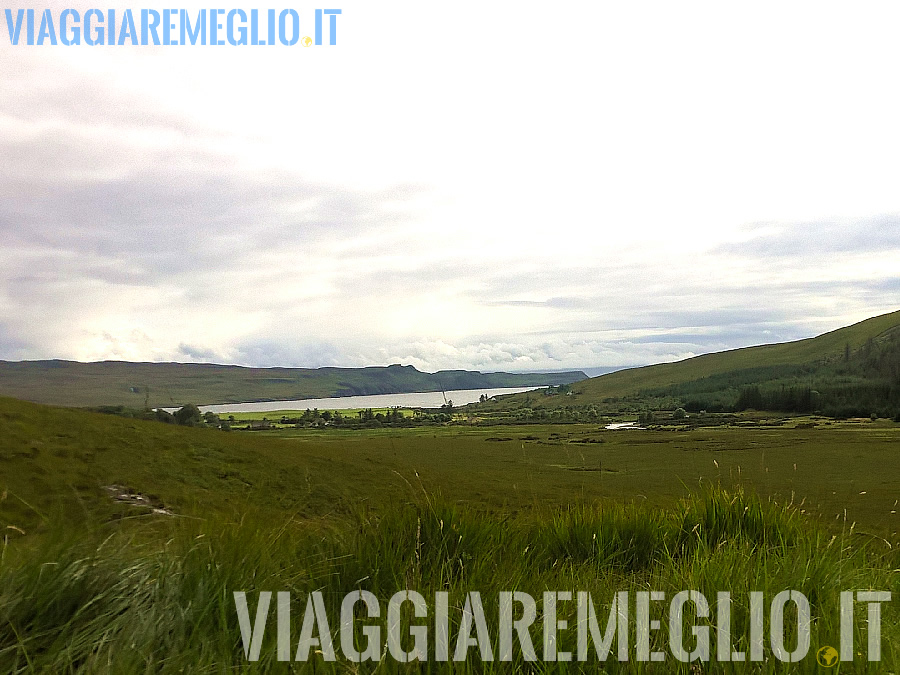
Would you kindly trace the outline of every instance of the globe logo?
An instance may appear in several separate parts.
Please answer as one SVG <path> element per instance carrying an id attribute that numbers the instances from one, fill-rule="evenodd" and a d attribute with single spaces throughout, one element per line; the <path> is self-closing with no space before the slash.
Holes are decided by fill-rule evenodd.
<path id="1" fill-rule="evenodd" d="M 834 667 L 837 663 L 839 658 L 839 654 L 837 650 L 830 646 L 824 646 L 817 651 L 817 660 L 820 665 L 827 668 Z"/>
<path id="2" fill-rule="evenodd" d="M 301 39 L 301 43 L 304 47 L 308 47 L 312 45 L 313 41 L 311 37 L 307 36 L 306 36 Z"/>

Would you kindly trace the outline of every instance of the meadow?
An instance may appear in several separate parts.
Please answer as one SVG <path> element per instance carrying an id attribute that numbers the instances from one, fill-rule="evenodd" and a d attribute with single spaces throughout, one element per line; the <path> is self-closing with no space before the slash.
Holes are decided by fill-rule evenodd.
<path id="1" fill-rule="evenodd" d="M 350 591 L 369 590 L 384 604 L 398 590 L 450 594 L 450 635 L 455 646 L 467 590 L 482 594 L 494 655 L 497 651 L 498 599 L 502 590 L 530 593 L 543 617 L 545 589 L 590 591 L 603 624 L 615 592 L 699 590 L 714 603 L 717 590 L 731 591 L 733 648 L 749 653 L 749 591 L 762 591 L 768 601 L 785 589 L 798 589 L 811 601 L 811 653 L 798 663 L 782 663 L 767 649 L 764 663 L 716 662 L 713 618 L 698 620 L 713 631 L 713 661 L 702 664 L 638 662 L 633 631 L 626 663 L 589 653 L 589 664 L 526 663 L 518 650 L 510 663 L 486 661 L 474 646 L 461 662 L 400 665 L 386 653 L 378 672 L 613 672 L 819 673 L 815 649 L 839 643 L 840 590 L 891 590 L 894 600 L 883 608 L 881 662 L 865 661 L 865 621 L 855 627 L 858 655 L 830 672 L 896 673 L 900 659 L 900 569 L 897 504 L 900 493 L 900 426 L 889 421 L 815 422 L 776 419 L 754 426 L 608 431 L 597 425 L 424 426 L 407 429 L 281 429 L 248 433 L 182 427 L 1 399 L 0 406 L 0 524 L 4 529 L 0 575 L 0 670 L 18 672 L 374 672 L 377 664 L 313 658 L 308 662 L 278 662 L 274 617 L 263 639 L 258 663 L 246 660 L 233 591 L 246 591 L 252 616 L 262 590 L 292 593 L 292 653 L 297 644 L 308 594 L 320 590 L 330 616 L 340 616 L 340 602 Z M 652 648 L 669 653 L 667 617 L 660 612 L 661 629 L 650 637 Z M 563 604 L 556 615 L 575 628 L 578 619 L 574 603 Z M 574 630 L 560 632 L 558 649 L 576 652 Z M 540 620 L 530 628 L 540 656 L 542 643 Z"/>

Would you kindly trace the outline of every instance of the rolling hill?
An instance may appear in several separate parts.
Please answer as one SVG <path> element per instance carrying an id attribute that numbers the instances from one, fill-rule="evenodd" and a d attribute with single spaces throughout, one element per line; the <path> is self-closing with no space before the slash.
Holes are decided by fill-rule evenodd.
<path id="1" fill-rule="evenodd" d="M 650 408 L 664 401 L 698 409 L 734 409 L 743 393 L 749 392 L 753 407 L 778 410 L 804 407 L 833 414 L 868 414 L 872 412 L 893 416 L 900 411 L 900 311 L 895 311 L 811 338 L 791 342 L 756 346 L 703 355 L 681 361 L 616 371 L 574 384 L 566 403 L 570 405 L 600 405 L 628 399 L 642 402 Z M 560 405 L 559 398 L 516 395 L 502 398 L 501 405 L 511 407 L 528 404 L 532 407 L 552 407 Z M 808 401 L 790 400 L 808 395 Z M 783 400 L 777 400 L 783 391 Z"/>
<path id="2" fill-rule="evenodd" d="M 88 363 L 58 360 L 12 362 L 0 361 L 0 395 L 45 404 L 77 407 L 121 405 L 133 408 L 211 404 L 431 391 L 568 384 L 586 378 L 583 372 L 513 374 L 455 370 L 424 373 L 411 366 L 394 365 L 383 367 L 349 368 L 251 368 L 229 365 L 165 363 L 138 363 L 115 361 Z"/>
<path id="3" fill-rule="evenodd" d="M 50 407 L 0 396 L 0 528 L 10 524 L 29 532 L 44 522 L 78 523 L 105 522 L 130 513 L 147 513 L 152 506 L 195 517 L 229 510 L 231 503 L 251 503 L 271 513 L 285 512 L 302 513 L 310 517 L 326 512 L 353 487 L 369 479 L 361 463 L 328 455 L 320 450 L 297 452 L 297 444 L 247 433 L 227 433 L 212 429 L 184 427 L 67 408 Z M 144 509 L 136 509 L 138 499 L 118 499 L 122 493 L 145 496 Z"/>

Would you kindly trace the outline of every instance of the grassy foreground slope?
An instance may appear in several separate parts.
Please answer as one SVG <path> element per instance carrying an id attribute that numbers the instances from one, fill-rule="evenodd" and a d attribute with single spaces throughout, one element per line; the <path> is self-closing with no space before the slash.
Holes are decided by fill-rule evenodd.
<path id="1" fill-rule="evenodd" d="M 346 508 L 351 490 L 372 478 L 365 464 L 346 454 L 332 455 L 322 447 L 302 448 L 297 444 L 253 434 L 184 427 L 0 398 L 0 527 L 13 526 L 28 533 L 61 521 L 74 528 L 90 522 L 108 522 L 122 517 L 147 515 L 150 508 L 136 508 L 132 501 L 115 501 L 115 495 L 126 493 L 144 496 L 149 504 L 185 517 L 203 517 L 213 513 L 230 514 L 249 505 L 266 513 L 313 518 Z"/>
<path id="2" fill-rule="evenodd" d="M 309 593 L 322 592 L 338 660 L 328 663 L 313 649 L 292 671 L 323 673 L 372 672 L 374 663 L 358 669 L 340 654 L 339 609 L 346 594 L 366 589 L 381 602 L 381 637 L 382 672 L 418 672 L 391 659 L 384 644 L 386 601 L 400 589 L 417 590 L 432 607 L 436 591 L 449 592 L 451 652 L 457 641 L 467 591 L 478 591 L 484 600 L 493 662 L 472 647 L 461 662 L 432 665 L 429 671 L 469 673 L 562 672 L 542 651 L 543 592 L 549 589 L 590 591 L 603 627 L 615 592 L 635 592 L 698 590 L 713 602 L 719 590 L 732 593 L 732 648 L 749 652 L 749 592 L 761 591 L 768 602 L 785 589 L 801 591 L 810 601 L 813 622 L 810 653 L 795 665 L 782 664 L 767 644 L 764 663 L 707 662 L 701 670 L 712 673 L 817 673 L 815 650 L 839 642 L 840 591 L 851 589 L 889 591 L 900 601 L 896 529 L 897 429 L 888 423 L 820 429 L 727 429 L 690 432 L 604 432 L 590 425 L 466 428 L 444 427 L 354 432 L 303 430 L 257 434 L 186 428 L 0 398 L 0 672 L 135 673 L 289 672 L 278 658 L 273 608 L 257 663 L 247 661 L 232 593 L 244 590 L 253 616 L 261 591 L 291 592 L 291 655 L 295 652 Z M 527 664 L 517 647 L 510 663 L 499 662 L 498 594 L 511 589 L 531 594 L 539 617 L 530 630 L 539 661 Z M 865 661 L 866 621 L 857 621 L 853 636 L 861 654 L 839 667 L 842 674 L 897 672 L 900 655 L 900 614 L 896 601 L 883 608 L 881 662 Z M 601 665 L 592 650 L 584 672 L 631 673 L 692 673 L 691 665 L 668 656 L 665 664 L 638 663 L 632 622 L 626 662 L 610 654 Z M 670 653 L 667 613 L 660 611 L 661 627 L 651 638 L 652 650 Z M 560 633 L 559 650 L 576 651 L 575 630 Z M 577 626 L 576 606 L 562 605 L 557 618 Z M 144 496 L 149 506 L 114 499 L 123 494 Z M 715 653 L 714 615 L 698 622 L 711 630 Z M 722 487 L 689 491 L 700 480 Z M 432 615 L 416 622 L 436 631 Z M 833 524 L 824 530 L 809 512 Z M 761 499 L 741 486 L 759 487 Z"/>
<path id="3" fill-rule="evenodd" d="M 277 400 L 431 391 L 566 384 L 586 378 L 583 372 L 513 374 L 452 370 L 424 373 L 411 366 L 351 368 L 254 368 L 211 364 L 139 363 L 112 361 L 91 363 L 52 360 L 44 361 L 0 362 L 0 394 L 39 403 L 80 407 L 112 405 L 131 407 L 174 407 L 192 403 L 200 405 L 252 401 Z"/>

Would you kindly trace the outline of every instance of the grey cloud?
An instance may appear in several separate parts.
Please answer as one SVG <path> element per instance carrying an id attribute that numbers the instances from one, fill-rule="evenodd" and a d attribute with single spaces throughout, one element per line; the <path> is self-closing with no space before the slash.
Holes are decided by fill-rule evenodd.
<path id="1" fill-rule="evenodd" d="M 373 361 L 361 361 L 357 352 L 351 345 L 340 345 L 332 343 L 316 341 L 311 342 L 288 337 L 280 339 L 270 338 L 251 339 L 241 342 L 236 349 L 234 363 L 264 367 L 323 367 L 327 366 L 344 367 L 355 367 L 373 365 Z"/>
<path id="2" fill-rule="evenodd" d="M 227 153 L 190 146 L 182 152 L 155 150 L 129 157 L 127 143 L 111 130 L 112 146 L 99 150 L 56 130 L 24 144 L 0 132 L 0 238 L 0 293 L 8 333 L 28 342 L 24 344 L 0 338 L 0 358 L 66 356 L 68 328 L 77 327 L 82 331 L 70 341 L 84 341 L 91 315 L 152 316 L 153 336 L 167 341 L 162 313 L 210 312 L 229 297 L 258 294 L 246 307 L 258 313 L 275 309 L 268 293 L 303 279 L 305 259 L 328 260 L 335 243 L 350 244 L 359 236 L 382 235 L 373 249 L 387 251 L 396 245 L 391 233 L 410 216 L 395 206 L 422 195 L 428 188 L 407 182 L 379 190 L 360 190 L 309 180 L 281 170 L 251 171 L 239 167 Z M 320 365 L 335 365 L 335 357 L 310 351 L 268 350 L 245 345 L 238 356 L 247 365 L 305 365 L 308 358 Z M 166 357 L 211 360 L 213 355 L 192 343 Z M 104 153 L 119 164 L 103 165 Z M 122 349 L 108 340 L 111 350 Z M 131 291 L 118 295 L 116 288 Z"/>
<path id="3" fill-rule="evenodd" d="M 826 254 L 857 253 L 880 253 L 900 249 L 900 214 L 885 214 L 873 218 L 844 221 L 821 221 L 792 225 L 772 234 L 763 234 L 746 242 L 725 244 L 712 248 L 711 253 L 745 256 L 757 256 L 767 258 L 802 257 Z M 760 225 L 747 230 L 751 233 L 765 226 Z"/>
<path id="4" fill-rule="evenodd" d="M 275 171 L 255 176 L 227 166 L 216 168 L 208 161 L 198 161 L 195 167 L 168 166 L 164 157 L 156 165 L 130 171 L 118 179 L 61 183 L 32 180 L 21 184 L 0 203 L 0 223 L 7 245 L 30 250 L 62 251 L 90 257 L 94 260 L 67 263 L 57 274 L 71 279 L 77 265 L 82 276 L 129 284 L 149 283 L 181 274 L 229 267 L 250 253 L 307 245 L 336 237 L 343 238 L 395 224 L 401 217 L 380 206 L 393 199 L 401 199 L 415 188 L 407 185 L 371 194 L 298 180 L 295 176 Z"/>
<path id="5" fill-rule="evenodd" d="M 380 253 L 395 255 L 402 245 L 399 241 L 383 242 L 384 249 L 371 252 L 361 251 L 345 256 L 349 261 L 357 254 L 360 259 L 360 265 L 349 268 L 334 280 L 338 294 L 355 297 L 361 293 L 372 296 L 386 296 L 412 289 L 419 294 L 435 293 L 458 281 L 469 282 L 473 285 L 480 287 L 493 268 L 493 263 L 480 261 L 476 262 L 457 259 L 415 262 L 413 258 L 404 260 L 404 268 L 396 269 L 393 262 L 386 268 L 373 259 Z"/>
<path id="6" fill-rule="evenodd" d="M 572 297 L 553 297 L 544 301 L 522 300 L 495 300 L 485 301 L 481 303 L 490 306 L 510 306 L 533 307 L 545 307 L 559 309 L 584 309 L 598 306 L 595 299 Z"/>
<path id="7" fill-rule="evenodd" d="M 900 272 L 898 276 L 882 279 L 872 281 L 867 284 L 872 291 L 879 292 L 900 294 Z"/>
<path id="8" fill-rule="evenodd" d="M 62 161 L 43 166 L 44 172 L 69 167 L 71 162 L 56 154 L 65 149 L 77 150 L 79 134 L 91 134 L 95 151 L 100 155 L 109 150 L 114 137 L 131 132 L 143 134 L 172 134 L 185 138 L 207 137 L 211 140 L 226 140 L 225 135 L 211 131 L 204 122 L 171 102 L 154 101 L 154 82 L 144 82 L 141 68 L 130 69 L 127 86 L 111 86 L 105 73 L 67 67 L 65 59 L 51 60 L 32 50 L 14 49 L 4 51 L 5 65 L 3 80 L 0 84 L 0 114 L 29 125 L 38 123 L 45 129 L 43 141 L 55 136 L 58 141 L 49 145 L 28 140 L 24 147 L 34 159 L 58 157 Z M 106 152 L 105 164 L 117 161 L 120 155 Z M 151 47 L 142 49 L 142 59 L 153 51 Z M 39 170 L 41 165 L 36 162 L 32 166 Z"/>
<path id="9" fill-rule="evenodd" d="M 227 150 L 235 141 L 168 103 L 154 101 L 136 80 L 127 87 L 110 87 L 106 75 L 68 68 L 63 61 L 45 59 L 13 49 L 0 90 L 0 115 L 9 118 L 0 136 L 0 226 L 4 247 L 40 257 L 41 252 L 71 254 L 72 260 L 48 256 L 17 279 L 21 284 L 84 278 L 125 285 L 174 283 L 242 265 L 248 255 L 344 240 L 364 232 L 369 235 L 408 219 L 392 206 L 420 196 L 427 188 L 410 182 L 371 192 L 308 180 L 286 171 L 243 169 Z"/>
<path id="10" fill-rule="evenodd" d="M 27 357 L 27 353 L 28 345 L 17 336 L 13 334 L 13 332 L 5 321 L 0 320 L 0 359 L 11 360 L 19 360 Z"/>
<path id="11" fill-rule="evenodd" d="M 769 309 L 749 309 L 741 307 L 731 308 L 722 308 L 706 310 L 699 309 L 691 311 L 675 309 L 667 311 L 652 311 L 647 313 L 647 327 L 677 328 L 690 327 L 715 327 L 741 325 L 780 324 L 791 317 L 786 312 L 777 308 Z"/>
<path id="12" fill-rule="evenodd" d="M 778 334 L 774 334 L 770 331 L 749 326 L 744 330 L 717 331 L 713 333 L 669 332 L 659 334 L 633 337 L 626 342 L 630 344 L 655 344 L 672 346 L 677 345 L 688 347 L 693 351 L 700 350 L 705 352 L 712 351 L 718 348 L 728 349 L 765 343 L 786 341 Z"/>
<path id="13" fill-rule="evenodd" d="M 179 353 L 184 355 L 194 361 L 202 361 L 220 363 L 224 362 L 222 356 L 213 350 L 207 348 L 181 343 L 178 348 Z"/>

